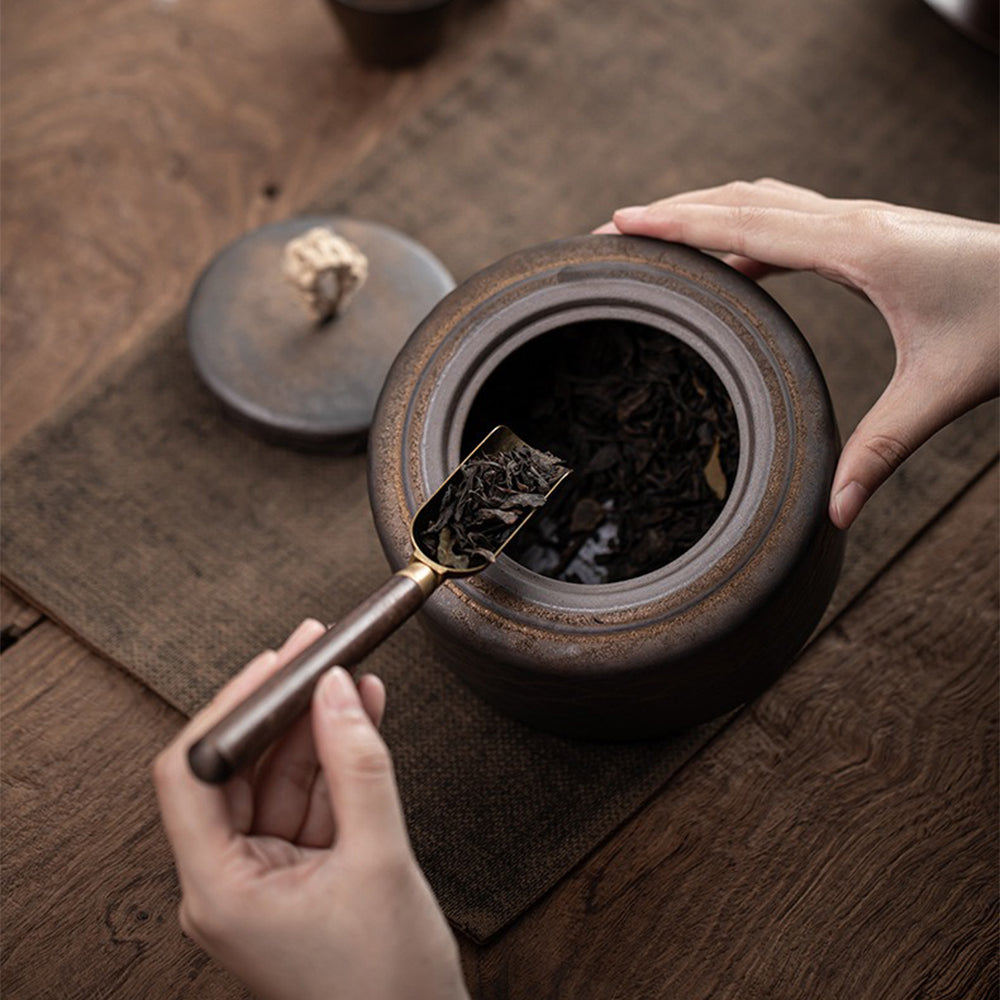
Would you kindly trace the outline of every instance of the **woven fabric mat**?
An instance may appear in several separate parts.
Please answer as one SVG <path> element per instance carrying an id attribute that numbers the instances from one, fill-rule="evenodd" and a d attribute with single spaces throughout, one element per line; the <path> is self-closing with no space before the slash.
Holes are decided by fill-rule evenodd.
<path id="1" fill-rule="evenodd" d="M 993 219 L 997 209 L 995 60 L 971 46 L 916 0 L 843 0 L 835 4 L 684 0 L 561 0 L 482 64 L 463 84 L 393 136 L 316 207 L 386 222 L 422 241 L 461 278 L 507 253 L 538 241 L 589 230 L 621 205 L 737 177 L 777 175 L 837 195 L 874 197 Z M 382 580 L 386 572 L 367 506 L 364 460 L 301 455 L 255 441 L 229 423 L 190 370 L 180 318 L 154 333 L 18 448 L 3 467 L 4 579 L 84 641 L 187 713 L 198 707 L 251 653 L 281 640 L 306 614 L 334 621 Z M 485 940 L 526 909 L 656 792 L 724 723 L 720 721 L 657 743 L 607 746 L 559 739 L 527 729 L 484 706 L 439 665 L 417 622 L 410 622 L 365 664 L 385 677 L 391 694 L 384 732 L 392 748 L 416 852 L 449 918 L 474 939 Z M 852 534 L 847 565 L 829 620 L 996 454 L 996 412 L 990 405 L 954 424 L 915 456 L 871 505 Z M 893 369 L 891 340 L 875 312 L 842 289 L 808 275 L 777 279 L 770 288 L 799 323 L 827 372 L 842 428 L 849 432 Z"/>

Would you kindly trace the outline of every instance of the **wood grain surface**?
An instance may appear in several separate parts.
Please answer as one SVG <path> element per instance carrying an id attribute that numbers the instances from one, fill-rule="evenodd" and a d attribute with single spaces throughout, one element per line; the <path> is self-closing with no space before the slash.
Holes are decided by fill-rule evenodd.
<path id="1" fill-rule="evenodd" d="M 0 241 L 3 288 L 0 416 L 4 450 L 139 337 L 183 306 L 198 273 L 224 244 L 251 228 L 298 212 L 342 171 L 365 155 L 382 136 L 469 70 L 511 27 L 553 0 L 468 0 L 461 5 L 444 49 L 424 67 L 396 72 L 363 66 L 352 56 L 322 0 L 211 0 L 193 5 L 172 0 L 90 0 L 68 12 L 57 0 L 14 0 L 3 7 L 0 76 L 3 224 Z"/>
<path id="2" fill-rule="evenodd" d="M 24 636 L 31 629 L 43 620 L 42 614 L 5 586 L 0 585 L 0 653 Z"/>
<path id="3" fill-rule="evenodd" d="M 976 998 L 997 995 L 996 468 L 953 504 L 811 648 L 807 655 L 635 818 L 514 927 L 486 948 L 461 943 L 471 990 L 479 998 L 523 997 Z M 222 244 L 246 230 L 299 209 L 538 9 L 559 0 L 466 0 L 448 49 L 424 68 L 398 73 L 363 68 L 352 58 L 320 0 L 291 4 L 275 0 L 87 0 L 72 7 L 49 0 L 9 0 L 0 14 L 2 149 L 0 444 L 5 451 L 143 333 L 183 306 L 195 276 Z M 0 589 L 0 623 L 10 643 L 0 669 L 0 737 L 3 743 L 2 992 L 13 1000 L 244 997 L 243 988 L 182 936 L 176 922 L 177 885 L 152 796 L 147 766 L 183 720 L 146 689 L 94 656 L 10 592 Z"/>
<path id="4" fill-rule="evenodd" d="M 184 720 L 149 691 L 87 652 L 56 626 L 46 621 L 5 653 L 0 678 L 1 724 L 5 760 L 2 800 L 4 827 L 2 921 L 5 929 L 1 981 L 4 996 L 22 998 L 177 997 L 219 998 L 244 996 L 243 989 L 180 933 L 176 918 L 178 887 L 153 798 L 149 769 L 158 747 L 168 743 Z"/>

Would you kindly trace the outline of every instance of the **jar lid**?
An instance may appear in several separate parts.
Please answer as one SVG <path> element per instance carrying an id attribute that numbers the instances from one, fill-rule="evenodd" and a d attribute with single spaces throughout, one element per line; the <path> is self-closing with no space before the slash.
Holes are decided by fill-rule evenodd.
<path id="1" fill-rule="evenodd" d="M 336 216 L 303 216 L 263 226 L 224 248 L 206 268 L 191 294 L 186 317 L 188 344 L 194 366 L 207 386 L 242 425 L 273 442 L 313 451 L 349 452 L 363 449 L 377 400 L 390 365 L 414 328 L 455 283 L 443 264 L 425 248 L 398 231 L 378 223 Z M 328 228 L 354 245 L 368 259 L 368 277 L 344 311 L 322 324 L 310 313 L 299 292 L 282 273 L 286 244 L 318 227 Z"/>

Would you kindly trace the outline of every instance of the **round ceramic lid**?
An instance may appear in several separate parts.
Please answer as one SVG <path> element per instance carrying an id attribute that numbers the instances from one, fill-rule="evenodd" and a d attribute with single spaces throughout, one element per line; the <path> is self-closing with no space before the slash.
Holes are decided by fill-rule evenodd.
<path id="1" fill-rule="evenodd" d="M 428 250 L 405 235 L 383 224 L 337 216 L 303 216 L 264 226 L 225 247 L 209 265 L 194 288 L 187 311 L 188 343 L 194 366 L 208 387 L 243 425 L 274 442 L 311 450 L 346 452 L 363 448 L 375 405 L 391 363 L 414 328 L 455 283 L 448 271 Z M 321 325 L 310 312 L 298 291 L 282 274 L 285 245 L 316 227 L 327 227 L 356 246 L 368 259 L 368 278 L 340 315 Z"/>

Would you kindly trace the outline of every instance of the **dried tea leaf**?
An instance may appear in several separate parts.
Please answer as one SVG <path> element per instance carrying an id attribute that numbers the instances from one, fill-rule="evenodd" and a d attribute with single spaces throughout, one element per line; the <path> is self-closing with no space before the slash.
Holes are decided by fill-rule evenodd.
<path id="1" fill-rule="evenodd" d="M 602 504 L 590 497 L 580 499 L 573 509 L 569 529 L 571 533 L 585 532 L 589 533 L 596 529 L 605 519 L 605 511 Z"/>
<path id="2" fill-rule="evenodd" d="M 653 391 L 652 385 L 646 384 L 628 393 L 622 400 L 617 409 L 617 416 L 620 423 L 624 423 L 634 416 L 639 410 L 649 402 Z"/>
<path id="3" fill-rule="evenodd" d="M 595 452 L 586 465 L 586 472 L 591 473 L 595 473 L 604 472 L 612 468 L 620 462 L 620 453 L 617 445 L 612 442 L 601 447 Z"/>
<path id="4" fill-rule="evenodd" d="M 493 562 L 496 553 L 529 514 L 546 502 L 547 493 L 568 470 L 554 455 L 520 444 L 511 450 L 477 457 L 466 462 L 440 495 L 437 515 L 417 539 L 420 549 L 441 565 L 462 570 L 468 569 L 478 562 Z"/>
<path id="5" fill-rule="evenodd" d="M 442 565 L 451 566 L 457 569 L 467 569 L 469 565 L 468 557 L 454 553 L 454 537 L 450 528 L 445 527 L 440 530 L 435 554 L 437 562 Z"/>
<path id="6" fill-rule="evenodd" d="M 720 442 L 717 436 L 714 441 L 712 451 L 708 461 L 704 468 L 704 477 L 710 488 L 719 500 L 724 500 L 727 494 L 728 486 L 725 474 L 722 469 L 719 457 L 720 449 Z"/>

